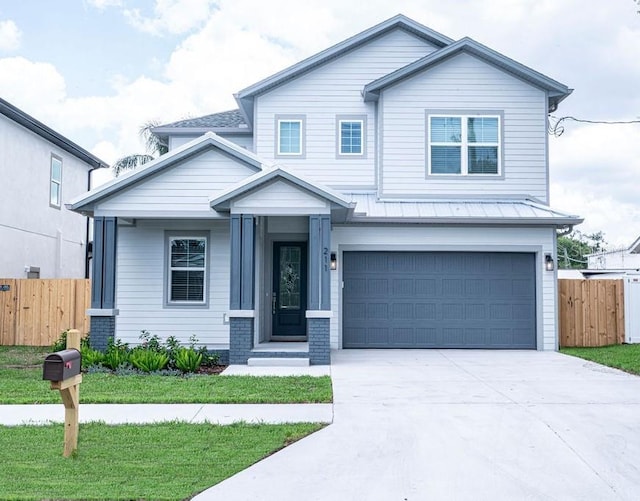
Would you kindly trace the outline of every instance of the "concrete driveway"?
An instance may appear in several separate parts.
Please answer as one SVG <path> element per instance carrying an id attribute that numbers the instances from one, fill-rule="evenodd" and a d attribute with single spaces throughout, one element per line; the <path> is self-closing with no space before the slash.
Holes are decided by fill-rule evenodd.
<path id="1" fill-rule="evenodd" d="M 357 501 L 478 500 L 581 500 L 638 499 L 640 495 L 640 378 L 553 352 L 410 350 L 347 350 L 333 353 L 334 424 L 264 460 L 194 498 L 198 500 L 316 500 Z"/>

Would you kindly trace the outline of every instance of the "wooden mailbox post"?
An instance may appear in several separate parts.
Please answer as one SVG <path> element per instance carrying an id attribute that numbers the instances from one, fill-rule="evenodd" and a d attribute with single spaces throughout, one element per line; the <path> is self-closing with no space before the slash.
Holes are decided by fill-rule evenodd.
<path id="1" fill-rule="evenodd" d="M 70 329 L 67 333 L 67 350 L 55 353 L 46 357 L 43 372 L 43 379 L 51 381 L 51 389 L 60 391 L 65 410 L 64 457 L 70 457 L 77 448 L 79 425 L 79 385 L 82 381 L 80 352 L 81 340 L 80 331 Z"/>

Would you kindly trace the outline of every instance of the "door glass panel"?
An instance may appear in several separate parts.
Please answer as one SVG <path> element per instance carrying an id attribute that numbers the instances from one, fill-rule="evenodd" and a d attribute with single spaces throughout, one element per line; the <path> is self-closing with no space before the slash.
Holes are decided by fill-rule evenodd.
<path id="1" fill-rule="evenodd" d="M 279 286 L 280 299 L 279 297 L 280 308 L 286 310 L 300 310 L 300 293 L 301 271 L 301 249 L 297 246 L 282 246 L 280 249 L 280 275 Z"/>

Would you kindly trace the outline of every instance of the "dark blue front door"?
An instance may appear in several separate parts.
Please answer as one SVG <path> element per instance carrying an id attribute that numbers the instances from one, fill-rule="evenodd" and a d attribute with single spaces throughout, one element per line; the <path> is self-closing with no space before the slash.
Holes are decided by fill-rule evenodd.
<path id="1" fill-rule="evenodd" d="M 273 288 L 272 309 L 273 323 L 272 336 L 277 338 L 306 336 L 307 277 L 307 242 L 275 242 L 273 252 L 274 259 L 273 266 Z"/>

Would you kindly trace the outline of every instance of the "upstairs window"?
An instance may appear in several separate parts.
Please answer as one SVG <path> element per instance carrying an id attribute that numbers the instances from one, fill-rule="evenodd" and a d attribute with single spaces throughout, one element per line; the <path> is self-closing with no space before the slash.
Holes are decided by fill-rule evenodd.
<path id="1" fill-rule="evenodd" d="M 304 123 L 302 119 L 298 118 L 281 118 L 277 120 L 277 156 L 303 156 L 303 145 Z"/>
<path id="2" fill-rule="evenodd" d="M 52 207 L 60 208 L 62 199 L 61 193 L 62 189 L 62 159 L 54 155 L 51 156 L 50 173 L 50 198 L 49 202 Z"/>
<path id="3" fill-rule="evenodd" d="M 429 174 L 438 175 L 497 175 L 501 173 L 500 150 L 500 116 L 485 115 L 481 116 L 462 115 L 458 116 L 430 115 L 428 119 L 428 162 Z"/>
<path id="4" fill-rule="evenodd" d="M 364 125 L 362 120 L 339 120 L 339 149 L 340 155 L 363 155 L 363 133 Z"/>
<path id="5" fill-rule="evenodd" d="M 203 237 L 169 237 L 169 249 L 168 292 L 167 296 L 169 304 L 204 304 L 206 300 L 206 291 L 207 239 Z"/>

